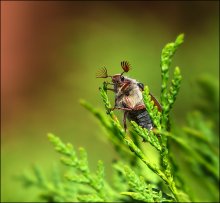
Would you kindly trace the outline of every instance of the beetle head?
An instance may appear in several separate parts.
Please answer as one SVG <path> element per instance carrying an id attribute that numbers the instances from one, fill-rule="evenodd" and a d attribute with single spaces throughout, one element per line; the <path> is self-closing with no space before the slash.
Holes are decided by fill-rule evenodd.
<path id="1" fill-rule="evenodd" d="M 112 82 L 115 83 L 120 83 L 124 82 L 124 76 L 121 74 L 116 74 L 112 76 Z"/>

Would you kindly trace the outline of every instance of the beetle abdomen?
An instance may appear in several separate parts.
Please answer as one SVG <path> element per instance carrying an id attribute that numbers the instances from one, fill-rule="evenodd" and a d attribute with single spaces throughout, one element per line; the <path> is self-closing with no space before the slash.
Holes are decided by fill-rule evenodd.
<path id="1" fill-rule="evenodd" d="M 128 114 L 128 119 L 134 121 L 139 125 L 144 128 L 148 128 L 146 129 L 151 130 L 153 127 L 153 123 L 146 109 L 140 109 L 142 110 L 137 110 L 129 111 Z"/>

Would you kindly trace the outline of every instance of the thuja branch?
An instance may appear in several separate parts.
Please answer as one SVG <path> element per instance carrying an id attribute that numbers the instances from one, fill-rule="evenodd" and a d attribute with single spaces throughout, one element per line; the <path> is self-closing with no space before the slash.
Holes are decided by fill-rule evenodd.
<path id="1" fill-rule="evenodd" d="M 169 114 L 178 93 L 180 86 L 180 84 L 182 77 L 180 73 L 180 70 L 177 66 L 174 72 L 174 77 L 170 86 L 170 88 L 168 84 L 169 76 L 169 70 L 172 59 L 178 47 L 182 44 L 184 39 L 184 35 L 182 34 L 176 38 L 175 42 L 168 43 L 163 49 L 162 51 L 161 58 L 161 75 L 162 79 L 161 90 L 161 103 L 162 107 L 161 124 L 161 128 L 164 132 L 165 131 L 169 130 Z M 164 169 L 164 171 L 168 178 L 172 179 L 171 172 L 171 164 L 169 160 L 169 156 L 167 144 L 167 137 L 163 136 L 162 137 L 162 145 L 161 162 Z"/>
<path id="2" fill-rule="evenodd" d="M 181 77 L 179 68 L 177 67 L 174 72 L 174 78 L 172 82 L 172 84 L 170 88 L 170 92 L 168 89 L 169 85 L 168 86 L 169 75 L 169 71 L 170 65 L 172 61 L 172 57 L 173 57 L 178 47 L 183 43 L 184 39 L 184 35 L 182 34 L 176 38 L 175 42 L 168 43 L 163 49 L 162 51 L 161 58 L 161 75 L 162 79 L 161 90 L 161 104 L 163 109 L 162 112 L 162 120 L 161 125 L 162 123 L 163 128 L 167 129 L 169 112 L 176 98 L 180 85 Z"/>
<path id="3" fill-rule="evenodd" d="M 54 146 L 56 151 L 62 155 L 61 159 L 62 163 L 69 167 L 71 167 L 71 173 L 68 173 L 65 175 L 66 179 L 74 183 L 81 184 L 92 188 L 95 192 L 96 193 L 90 194 L 83 194 L 77 195 L 77 199 L 80 201 L 86 201 L 101 202 L 106 201 L 110 199 L 113 200 L 118 198 L 118 193 L 113 190 L 110 186 L 104 179 L 104 167 L 102 161 L 99 161 L 98 164 L 97 170 L 95 174 L 91 173 L 90 168 L 89 170 L 87 155 L 86 151 L 82 148 L 79 149 L 79 156 L 76 155 L 76 152 L 73 147 L 70 143 L 65 144 L 61 141 L 59 137 L 57 137 L 50 133 L 48 136 L 49 139 Z"/>
<path id="4" fill-rule="evenodd" d="M 93 107 L 93 106 L 84 100 L 80 100 L 80 104 L 93 114 L 99 121 L 104 128 L 105 128 L 107 132 L 108 138 L 113 144 L 116 150 L 117 151 L 121 154 L 125 153 L 127 155 L 131 154 L 130 150 L 125 147 L 126 146 L 121 145 L 122 136 L 121 138 L 123 132 L 119 132 L 119 133 L 121 136 L 118 136 L 118 129 L 113 121 L 107 117 L 105 113 L 98 109 Z M 107 109 L 111 107 L 111 106 L 108 100 L 107 99 L 106 107 Z M 110 115 L 116 120 L 117 120 L 116 116 L 112 113 L 114 112 L 110 112 Z M 109 111 L 108 112 L 109 114 Z"/>
<path id="5" fill-rule="evenodd" d="M 180 201 L 179 197 L 179 193 L 177 190 L 172 177 L 171 175 L 167 177 L 167 176 L 163 171 L 159 169 L 159 167 L 149 161 L 149 160 L 140 149 L 134 143 L 125 132 L 117 118 L 111 110 L 109 113 L 109 108 L 111 108 L 111 107 L 105 88 L 105 84 L 102 85 L 104 86 L 99 88 L 101 95 L 102 98 L 105 104 L 106 110 L 111 118 L 112 125 L 113 124 L 116 128 L 119 135 L 120 133 L 120 137 L 124 144 L 128 146 L 132 152 L 134 152 L 137 157 L 151 170 L 159 176 L 168 186 L 177 201 Z"/>
<path id="6" fill-rule="evenodd" d="M 143 95 L 143 99 L 147 110 L 151 118 L 152 119 L 157 130 L 168 131 L 170 127 L 169 126 L 169 114 L 178 94 L 182 77 L 180 73 L 179 67 L 176 67 L 174 71 L 173 78 L 170 86 L 168 85 L 169 77 L 169 70 L 172 59 L 178 47 L 182 44 L 184 39 L 184 34 L 180 34 L 174 42 L 169 43 L 163 48 L 161 56 L 161 75 L 162 79 L 161 92 L 161 97 L 162 113 L 159 112 L 157 108 L 151 100 L 149 88 L 146 85 Z M 175 193 L 177 192 L 171 169 L 171 163 L 169 159 L 169 155 L 167 143 L 167 136 L 161 136 L 161 134 L 156 134 L 161 137 L 160 141 L 160 148 L 155 148 L 159 149 L 161 157 L 162 170 L 169 182 L 170 183 L 172 192 Z"/>

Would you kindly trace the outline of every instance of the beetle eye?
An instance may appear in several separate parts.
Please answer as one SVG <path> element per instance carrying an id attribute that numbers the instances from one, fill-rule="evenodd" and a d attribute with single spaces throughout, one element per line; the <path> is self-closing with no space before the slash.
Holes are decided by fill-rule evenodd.
<path id="1" fill-rule="evenodd" d="M 121 80 L 123 83 L 124 79 L 124 76 L 121 76 Z"/>

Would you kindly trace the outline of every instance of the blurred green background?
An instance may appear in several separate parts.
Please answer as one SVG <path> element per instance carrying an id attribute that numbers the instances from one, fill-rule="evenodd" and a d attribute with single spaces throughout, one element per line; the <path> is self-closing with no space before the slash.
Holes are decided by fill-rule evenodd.
<path id="1" fill-rule="evenodd" d="M 38 163 L 48 172 L 57 160 L 57 156 L 47 139 L 46 134 L 51 132 L 72 143 L 76 147 L 82 146 L 88 151 L 91 168 L 95 168 L 96 161 L 100 159 L 104 161 L 107 178 L 111 177 L 111 161 L 117 155 L 110 144 L 106 140 L 98 123 L 79 103 L 79 99 L 83 98 L 98 107 L 104 109 L 98 89 L 103 80 L 94 78 L 96 71 L 101 67 L 106 66 L 110 74 L 121 73 L 120 62 L 125 59 L 130 62 L 133 68 L 127 75 L 140 81 L 149 86 L 152 93 L 159 99 L 161 81 L 160 74 L 160 57 L 161 51 L 165 44 L 174 40 L 178 34 L 185 33 L 185 41 L 175 56 L 172 66 L 178 65 L 181 69 L 183 77 L 181 89 L 172 113 L 173 119 L 178 123 L 184 123 L 186 114 L 194 108 L 194 102 L 199 99 L 195 82 L 199 75 L 210 75 L 219 81 L 219 1 L 213 1 L 115 1 L 46 1 L 1 1 L 1 201 L 34 201 L 38 190 L 33 189 L 25 190 L 20 182 L 14 180 L 14 176 L 30 168 L 31 164 Z"/>

